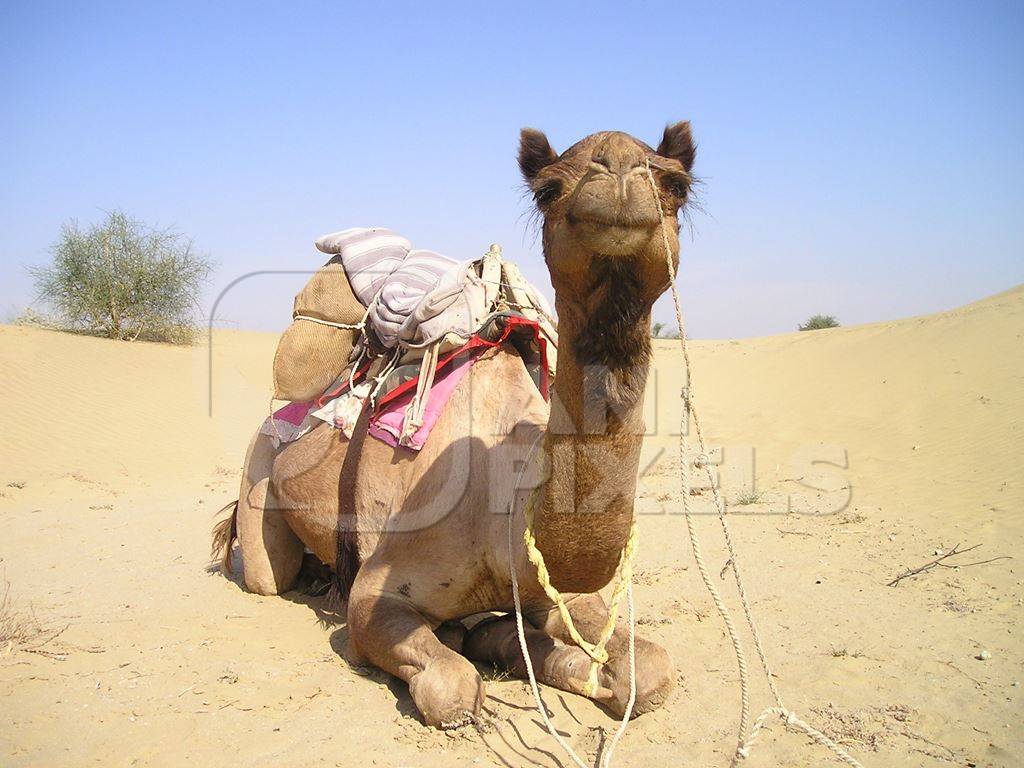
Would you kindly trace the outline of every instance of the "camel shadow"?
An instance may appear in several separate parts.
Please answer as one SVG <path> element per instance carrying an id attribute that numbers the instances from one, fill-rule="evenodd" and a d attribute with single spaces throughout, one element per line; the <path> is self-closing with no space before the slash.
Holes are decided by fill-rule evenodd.
<path id="1" fill-rule="evenodd" d="M 291 603 L 305 606 L 313 613 L 321 627 L 332 630 L 328 640 L 331 649 L 345 665 L 347 671 L 357 678 L 364 678 L 374 683 L 386 686 L 393 697 L 397 712 L 404 717 L 413 718 L 422 723 L 421 717 L 412 700 L 406 684 L 389 673 L 364 662 L 353 650 L 346 617 L 346 604 L 331 608 L 327 605 L 328 601 L 324 596 L 297 589 L 280 595 Z"/>
<path id="2" fill-rule="evenodd" d="M 530 742 L 545 738 L 547 733 L 533 706 L 514 703 L 493 692 L 488 692 L 481 716 L 475 724 L 462 727 L 475 733 L 477 742 L 490 753 L 493 761 L 508 768 L 521 765 L 566 768 L 566 764 L 553 752 Z M 371 683 L 386 687 L 394 703 L 395 711 L 403 718 L 414 720 L 421 729 L 428 730 L 409 693 L 407 684 L 385 671 L 364 662 L 353 654 L 346 615 L 346 605 L 331 606 L 316 584 L 307 580 L 279 596 L 292 603 L 307 608 L 323 628 L 330 630 L 328 641 L 331 649 L 345 665 L 346 672 L 357 678 L 365 678 Z M 489 663 L 473 662 L 484 681 L 499 682 L 508 679 L 506 674 Z M 246 592 L 240 555 L 234 552 L 234 573 L 223 576 L 242 592 Z M 558 692 L 557 697 L 563 709 L 579 722 L 567 705 L 562 695 Z M 221 575 L 219 566 L 215 564 L 206 569 L 208 573 Z M 528 737 L 523 728 L 536 729 L 536 736 Z M 480 616 L 466 617 L 470 628 Z M 559 733 L 566 737 L 571 735 L 560 728 Z M 511 709 L 515 714 L 506 714 Z"/>
<path id="3" fill-rule="evenodd" d="M 566 768 L 565 764 L 555 753 L 530 743 L 522 728 L 529 726 L 536 729 L 542 737 L 547 735 L 545 726 L 537 716 L 534 706 L 517 704 L 492 693 L 487 693 L 480 719 L 475 723 L 461 728 L 475 731 L 478 742 L 490 752 L 494 761 L 508 768 L 525 765 L 547 768 L 551 766 Z M 387 672 L 364 662 L 353 655 L 350 636 L 343 610 L 336 613 L 324 610 L 323 598 L 293 592 L 285 595 L 286 599 L 308 606 L 320 620 L 323 616 L 335 626 L 329 637 L 330 649 L 344 662 L 349 673 L 386 688 L 393 698 L 395 710 L 402 718 L 413 720 L 425 731 L 434 730 L 425 724 L 411 697 L 406 683 Z M 472 662 L 485 681 L 499 681 L 507 679 L 507 675 L 488 663 Z M 523 723 L 499 712 L 500 708 L 513 710 L 528 718 Z M 563 709 L 579 722 L 559 692 L 557 697 Z M 559 732 L 564 738 L 571 735 L 560 728 Z M 603 739 L 597 751 L 600 756 Z"/>

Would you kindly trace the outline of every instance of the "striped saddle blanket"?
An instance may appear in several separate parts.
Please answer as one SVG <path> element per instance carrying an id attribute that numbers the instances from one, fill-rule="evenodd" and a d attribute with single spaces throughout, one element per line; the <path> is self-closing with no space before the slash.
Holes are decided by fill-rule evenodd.
<path id="1" fill-rule="evenodd" d="M 406 238 L 384 228 L 352 228 L 320 237 L 315 244 L 322 252 L 339 257 L 355 295 L 368 308 L 366 324 L 383 348 L 423 348 L 450 335 L 463 340 L 468 339 L 483 323 L 497 295 L 501 272 L 482 274 L 474 267 L 475 262 L 460 262 L 432 250 L 414 249 Z M 537 304 L 546 314 L 551 315 L 542 297 L 536 293 Z"/>

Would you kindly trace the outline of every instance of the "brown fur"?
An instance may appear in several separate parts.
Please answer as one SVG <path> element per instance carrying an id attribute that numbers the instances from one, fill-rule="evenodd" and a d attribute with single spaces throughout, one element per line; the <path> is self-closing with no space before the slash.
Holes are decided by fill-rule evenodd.
<path id="1" fill-rule="evenodd" d="M 695 160 L 697 146 L 693 140 L 690 121 L 681 121 L 667 126 L 657 150 L 657 154 L 667 158 L 671 158 L 680 163 L 687 174 L 691 171 Z"/>
<path id="2" fill-rule="evenodd" d="M 584 635 L 594 640 L 608 613 L 597 591 L 610 581 L 631 524 L 643 431 L 642 396 L 649 360 L 650 306 L 669 284 L 657 205 L 645 174 L 650 160 L 671 237 L 669 263 L 678 262 L 678 210 L 686 203 L 695 148 L 687 123 L 667 128 L 658 153 L 625 133 L 605 132 L 589 136 L 558 156 L 540 131 L 523 130 L 518 161 L 543 217 L 544 256 L 555 288 L 562 349 L 550 413 L 518 356 L 505 349 L 485 353 L 458 385 L 422 451 L 416 453 L 365 437 L 365 415 L 351 443 L 323 424 L 274 455 L 266 483 L 254 471 L 250 487 L 264 491 L 263 520 L 274 506 L 290 530 L 264 526 L 261 537 L 240 537 L 244 565 L 266 572 L 291 551 L 289 536 L 296 536 L 324 562 L 336 562 L 340 584 L 350 586 L 347 610 L 351 654 L 406 680 L 414 703 L 428 724 L 444 728 L 467 722 L 480 711 L 483 682 L 457 644 L 437 638 L 438 626 L 476 613 L 511 610 L 506 506 L 513 502 L 513 542 L 521 542 L 525 526 L 523 507 L 529 487 L 542 482 L 533 528 L 555 585 L 569 596 L 571 614 Z M 581 649 L 566 644 L 567 635 L 520 543 L 512 551 L 525 609 L 533 626 L 527 629 L 529 650 L 542 682 L 577 692 L 589 661 Z M 523 666 L 511 621 L 502 619 L 475 627 L 461 647 L 473 659 L 499 663 L 521 675 Z M 638 713 L 660 705 L 676 676 L 663 649 L 640 638 L 637 657 Z M 609 644 L 611 658 L 598 680 L 613 712 L 622 713 L 628 698 L 626 630 L 620 625 Z M 514 488 L 519 468 L 540 440 L 543 461 L 532 465 L 522 488 Z M 281 567 L 252 580 L 283 592 L 289 570 Z M 260 514 L 259 499 L 239 507 L 239 518 Z"/>
<path id="3" fill-rule="evenodd" d="M 221 571 L 227 575 L 233 575 L 232 556 L 233 546 L 237 538 L 237 525 L 238 501 L 237 499 L 223 506 L 216 515 L 222 515 L 230 510 L 230 514 L 216 523 L 212 529 L 211 560 L 219 563 Z"/>
<path id="4" fill-rule="evenodd" d="M 540 131 L 530 128 L 524 128 L 521 132 L 521 139 L 518 160 L 520 169 L 524 177 L 531 179 L 537 175 L 541 169 L 557 160 L 558 156 L 551 147 L 546 136 Z"/>
<path id="5" fill-rule="evenodd" d="M 367 422 L 368 414 L 364 414 L 355 430 L 340 471 L 338 496 L 339 502 L 336 556 L 334 563 L 335 573 L 334 586 L 337 598 L 341 602 L 347 602 L 354 582 L 362 562 L 359 550 L 358 511 L 356 507 L 354 489 L 359 463 L 363 454 L 361 448 L 367 437 Z"/>
<path id="6" fill-rule="evenodd" d="M 649 327 L 650 308 L 643 302 L 642 286 L 635 265 L 629 259 L 597 257 L 594 262 L 593 279 L 591 292 L 593 308 L 588 308 L 587 319 L 578 336 L 574 338 L 571 350 L 581 365 L 600 365 L 615 371 L 648 364 L 651 350 Z"/>

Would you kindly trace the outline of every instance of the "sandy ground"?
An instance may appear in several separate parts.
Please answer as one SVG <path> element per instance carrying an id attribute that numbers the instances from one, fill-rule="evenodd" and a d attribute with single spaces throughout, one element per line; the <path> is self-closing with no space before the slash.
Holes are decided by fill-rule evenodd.
<path id="1" fill-rule="evenodd" d="M 208 350 L 117 342 L 0 326 L 0 397 L 6 405 L 0 453 L 0 570 L 10 585 L 7 614 L 29 637 L 0 648 L 0 764 L 7 766 L 116 765 L 568 766 L 543 728 L 525 684 L 487 671 L 485 716 L 479 725 L 444 734 L 420 725 L 404 687 L 380 672 L 352 668 L 342 659 L 346 628 L 322 613 L 319 597 L 256 597 L 207 568 L 208 534 L 214 511 L 234 498 L 246 439 L 267 411 L 270 361 L 276 338 L 268 334 L 217 332 L 213 346 L 213 410 L 208 412 Z M 695 389 L 717 456 L 750 595 L 786 703 L 845 745 L 868 766 L 1011 766 L 1024 764 L 1021 544 L 1024 534 L 1024 474 L 1020 471 L 1024 392 L 1024 287 L 947 313 L 837 330 L 695 344 Z M 663 709 L 633 721 L 617 753 L 617 766 L 728 764 L 739 705 L 735 663 L 723 627 L 696 573 L 679 512 L 674 447 L 681 370 L 673 342 L 659 342 L 638 511 L 642 537 L 636 598 L 642 631 L 671 650 L 682 683 Z M 555 724 L 579 749 L 594 757 L 616 723 L 587 700 L 546 689 Z M 826 754 L 774 724 L 761 738 L 747 766 L 824 765 Z M 887 581 L 957 545 L 979 547 L 950 563 L 1014 556 L 983 565 L 937 569 L 889 587 Z M 726 560 L 714 518 L 698 520 L 715 576 Z M 764 684 L 757 682 L 757 708 L 768 702 Z M 706 513 L 710 493 L 695 498 Z M 720 581 L 732 606 L 736 594 Z"/>

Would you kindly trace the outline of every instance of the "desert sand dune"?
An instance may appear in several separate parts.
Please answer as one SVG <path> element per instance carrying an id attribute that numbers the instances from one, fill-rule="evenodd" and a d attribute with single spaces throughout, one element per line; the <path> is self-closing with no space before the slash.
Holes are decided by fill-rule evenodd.
<path id="1" fill-rule="evenodd" d="M 274 335 L 222 330 L 194 349 L 117 342 L 5 325 L 0 328 L 0 396 L 6 404 L 0 460 L 0 570 L 10 585 L 8 619 L 19 619 L 28 637 L 0 650 L 0 763 L 8 766 L 73 765 L 567 765 L 533 710 L 526 684 L 490 674 L 484 720 L 476 726 L 444 734 L 420 725 L 404 687 L 379 671 L 353 668 L 343 660 L 345 624 L 321 613 L 321 600 L 293 593 L 283 598 L 258 598 L 205 567 L 213 512 L 234 497 L 246 440 L 268 410 Z M 884 323 L 737 341 L 695 342 L 695 394 L 716 454 L 751 599 L 786 703 L 870 766 L 1015 766 L 1024 763 L 1020 681 L 1024 678 L 1020 546 L 1024 538 L 1024 473 L 1020 471 L 1024 417 L 1024 286 L 952 311 Z M 617 752 L 616 765 L 727 765 L 739 708 L 736 663 L 718 617 L 694 569 L 680 515 L 674 435 L 682 373 L 675 341 L 659 340 L 649 397 L 650 429 L 639 501 L 641 544 L 635 601 L 646 634 L 672 652 L 682 682 L 664 708 L 633 721 Z M 616 725 L 610 716 L 586 700 L 545 689 L 555 723 L 579 749 L 593 756 Z M 829 764 L 824 752 L 774 724 L 760 739 L 748 766 Z M 959 545 L 979 547 L 948 564 L 1014 557 L 958 569 L 941 567 L 889 587 L 892 578 Z M 715 573 L 727 562 L 714 519 L 698 521 Z M 695 497 L 699 510 L 710 512 L 708 492 Z M 769 703 L 759 681 L 756 707 Z"/>

